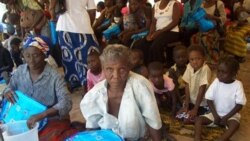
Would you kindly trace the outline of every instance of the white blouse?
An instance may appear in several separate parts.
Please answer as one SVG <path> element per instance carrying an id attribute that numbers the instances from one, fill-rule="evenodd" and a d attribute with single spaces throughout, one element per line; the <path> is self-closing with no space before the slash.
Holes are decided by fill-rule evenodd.
<path id="1" fill-rule="evenodd" d="M 129 140 L 137 140 L 140 138 L 144 137 L 146 130 L 146 123 L 152 128 L 157 130 L 161 128 L 162 124 L 159 112 L 153 90 L 152 86 L 148 80 L 141 76 L 132 72 L 130 72 L 121 102 L 119 111 L 118 118 L 108 113 L 108 103 L 107 86 L 107 82 L 108 81 L 104 80 L 94 86 L 85 96 L 81 102 L 80 107 L 84 117 L 86 120 L 86 128 L 91 128 L 112 129 L 116 133 L 122 137 Z"/>

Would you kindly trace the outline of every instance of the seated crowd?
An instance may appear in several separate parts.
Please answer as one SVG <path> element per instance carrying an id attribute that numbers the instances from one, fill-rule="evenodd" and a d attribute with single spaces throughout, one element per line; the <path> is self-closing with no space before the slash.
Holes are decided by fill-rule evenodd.
<path id="1" fill-rule="evenodd" d="M 4 79 L 7 85 L 1 96 L 14 104 L 18 99 L 14 91 L 19 90 L 49 108 L 45 111 L 32 116 L 27 120 L 27 124 L 30 128 L 37 122 L 48 117 L 48 123 L 39 133 L 39 140 L 44 141 L 61 141 L 83 130 L 111 129 L 115 133 L 129 141 L 146 140 L 150 138 L 154 141 L 161 141 L 164 137 L 170 140 L 175 139 L 166 132 L 162 132 L 163 124 L 160 115 L 161 111 L 168 111 L 171 117 L 179 120 L 186 124 L 195 124 L 195 130 L 194 141 L 201 141 L 202 125 L 228 127 L 219 140 L 228 141 L 237 130 L 240 124 L 240 116 L 239 112 L 246 103 L 246 99 L 243 86 L 236 76 L 240 68 L 239 63 L 243 62 L 248 52 L 248 44 L 250 37 L 250 9 L 246 5 L 246 0 L 240 0 L 232 4 L 218 0 L 188 0 L 180 2 L 176 0 L 156 0 L 153 7 L 144 0 L 106 0 L 97 4 L 97 11 L 101 15 L 95 19 L 95 4 L 93 0 L 34 0 L 33 4 L 20 4 L 10 0 L 12 2 L 0 1 L 5 3 L 8 10 L 3 20 L 6 24 L 6 33 L 1 33 L 2 41 L 0 48 L 0 80 Z M 85 126 L 80 123 L 74 125 L 70 123 L 69 113 L 72 107 L 72 102 L 69 94 L 77 87 L 81 87 L 83 99 L 80 104 L 82 114 L 86 121 Z M 56 63 L 64 68 L 64 79 L 55 67 L 50 66 Z M 30 15 L 44 13 L 39 19 Z M 31 10 L 23 10 L 22 6 L 27 6 Z M 36 23 L 30 23 L 27 17 L 31 18 Z M 12 10 L 22 11 L 21 15 Z M 216 73 L 216 78 L 212 78 L 212 73 Z M 19 16 L 20 21 L 12 20 Z M 57 24 L 55 29 L 52 24 Z"/>

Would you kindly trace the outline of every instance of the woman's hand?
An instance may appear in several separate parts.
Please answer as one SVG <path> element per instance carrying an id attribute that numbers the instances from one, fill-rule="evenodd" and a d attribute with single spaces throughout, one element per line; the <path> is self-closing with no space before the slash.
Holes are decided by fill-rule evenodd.
<path id="1" fill-rule="evenodd" d="M 151 39 L 152 37 L 152 40 L 156 39 L 162 32 L 159 30 L 157 31 L 156 31 L 152 34 Z"/>
<path id="2" fill-rule="evenodd" d="M 17 96 L 14 91 L 10 90 L 3 95 L 4 97 L 5 98 L 10 102 L 13 104 L 16 103 L 18 97 Z"/>
<path id="3" fill-rule="evenodd" d="M 31 129 L 35 126 L 36 122 L 40 121 L 46 117 L 47 116 L 43 113 L 39 113 L 41 114 L 32 115 L 27 121 L 27 124 L 30 129 Z"/>

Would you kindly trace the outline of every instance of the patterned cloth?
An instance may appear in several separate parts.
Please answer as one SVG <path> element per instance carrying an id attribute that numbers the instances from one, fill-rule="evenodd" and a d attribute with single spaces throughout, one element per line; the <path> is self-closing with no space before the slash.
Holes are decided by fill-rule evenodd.
<path id="1" fill-rule="evenodd" d="M 94 35 L 90 34 L 85 34 L 68 32 L 64 31 L 60 31 L 58 32 L 59 38 L 59 43 L 61 47 L 62 53 L 62 62 L 64 67 L 65 73 L 65 80 L 71 84 L 78 82 L 82 84 L 80 85 L 85 85 L 87 81 L 86 77 L 87 73 L 87 56 L 88 52 L 92 49 L 99 50 L 97 41 L 95 39 Z"/>
<path id="2" fill-rule="evenodd" d="M 203 32 L 199 32 L 193 35 L 191 39 L 191 44 L 194 45 L 202 46 L 205 49 L 206 53 L 206 60 L 208 64 L 214 64 L 218 63 L 219 57 L 219 52 L 220 40 L 219 42 L 220 37 L 219 33 L 215 30 L 210 30 L 212 31 L 201 33 Z"/>
<path id="3" fill-rule="evenodd" d="M 39 141 L 64 141 L 71 136 L 76 133 L 77 133 L 77 130 L 72 128 L 69 120 L 50 120 L 43 130 L 42 129 L 39 133 Z"/>
<path id="4" fill-rule="evenodd" d="M 38 36 L 36 37 L 28 37 L 25 42 L 23 46 L 24 49 L 31 47 L 35 47 L 42 51 L 45 55 L 48 55 L 49 51 L 49 44 L 51 43 L 47 43 L 49 39 L 44 39 L 47 37 L 42 36 L 38 37 Z"/>
<path id="5" fill-rule="evenodd" d="M 241 57 L 245 57 L 247 53 L 247 41 L 245 39 L 250 33 L 250 24 L 249 24 L 242 26 L 230 25 L 227 27 L 225 41 L 224 46 L 224 50 L 234 55 Z"/>

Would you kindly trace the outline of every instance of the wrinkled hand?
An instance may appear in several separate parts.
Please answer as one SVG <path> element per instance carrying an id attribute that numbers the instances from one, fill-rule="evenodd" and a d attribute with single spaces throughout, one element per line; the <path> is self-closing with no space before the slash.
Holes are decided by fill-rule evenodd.
<path id="1" fill-rule="evenodd" d="M 35 126 L 36 122 L 37 122 L 43 119 L 44 118 L 45 118 L 42 113 L 40 114 L 32 115 L 27 121 L 27 126 L 31 129 Z"/>
<path id="2" fill-rule="evenodd" d="M 194 108 L 188 112 L 188 114 L 190 117 L 191 118 L 195 118 L 197 116 L 197 112 L 199 112 Z"/>
<path id="3" fill-rule="evenodd" d="M 14 91 L 11 90 L 9 91 L 4 94 L 4 98 L 5 98 L 10 102 L 13 104 L 16 103 L 18 97 L 17 96 Z"/>

